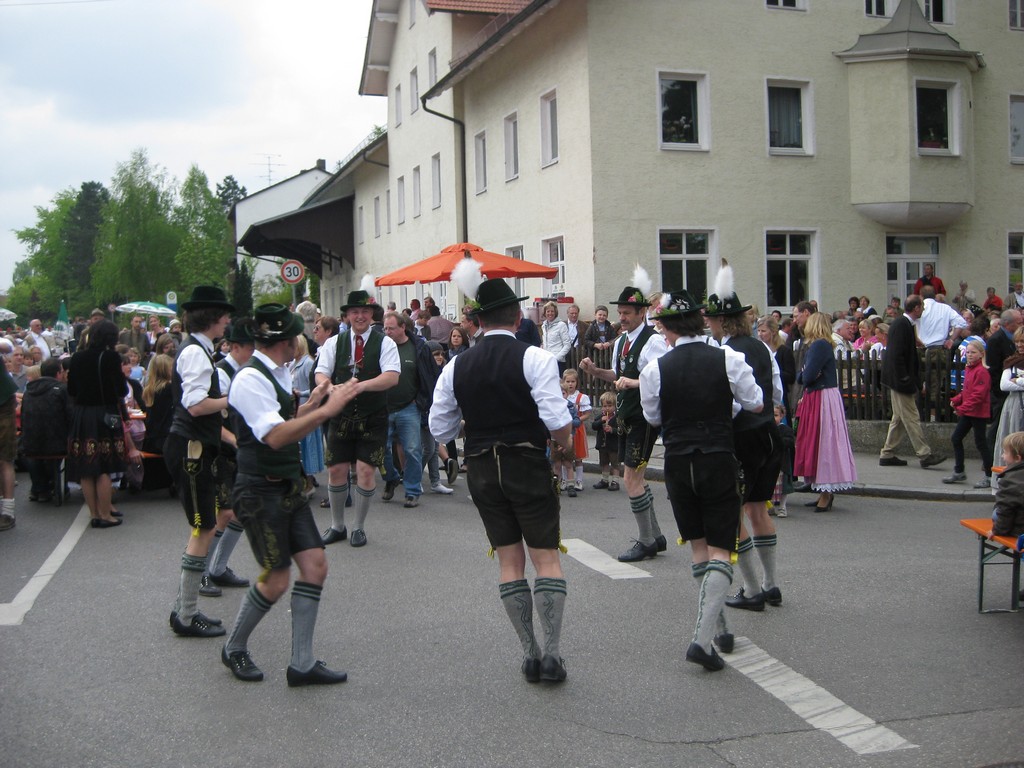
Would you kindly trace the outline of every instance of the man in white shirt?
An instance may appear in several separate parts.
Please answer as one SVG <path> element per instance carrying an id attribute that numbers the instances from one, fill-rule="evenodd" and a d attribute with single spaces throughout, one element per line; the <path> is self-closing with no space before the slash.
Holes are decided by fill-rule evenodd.
<path id="1" fill-rule="evenodd" d="M 917 330 L 920 341 L 926 348 L 943 347 L 950 349 L 953 345 L 952 332 L 956 329 L 966 329 L 968 325 L 966 320 L 952 306 L 936 301 L 934 287 L 924 286 L 921 293 L 924 304 L 923 314 L 917 323 Z"/>
<path id="2" fill-rule="evenodd" d="M 26 335 L 26 343 L 30 338 L 34 345 L 40 348 L 43 356 L 42 360 L 50 359 L 51 351 L 48 340 L 45 338 L 42 324 L 39 319 L 32 319 L 30 322 L 30 328 Z M 31 346 L 26 344 L 26 347 Z"/>

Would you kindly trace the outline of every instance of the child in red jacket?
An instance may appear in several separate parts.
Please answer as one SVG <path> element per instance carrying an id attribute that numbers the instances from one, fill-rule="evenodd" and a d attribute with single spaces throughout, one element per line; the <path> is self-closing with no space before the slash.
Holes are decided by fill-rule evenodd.
<path id="1" fill-rule="evenodd" d="M 975 444 L 981 456 L 985 476 L 975 484 L 975 488 L 990 488 L 992 459 L 985 436 L 986 425 L 990 415 L 990 375 L 984 361 L 985 349 L 981 341 L 973 340 L 967 346 L 964 382 L 962 390 L 949 401 L 959 418 L 951 438 L 954 450 L 954 470 L 952 475 L 943 479 L 943 483 L 955 483 L 965 481 L 963 440 L 967 433 L 973 429 Z"/>

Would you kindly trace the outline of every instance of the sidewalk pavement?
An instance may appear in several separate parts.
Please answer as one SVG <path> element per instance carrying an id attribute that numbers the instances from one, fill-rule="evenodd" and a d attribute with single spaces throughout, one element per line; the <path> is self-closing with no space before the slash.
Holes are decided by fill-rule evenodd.
<path id="1" fill-rule="evenodd" d="M 945 454 L 948 458 L 939 465 L 926 469 L 921 468 L 913 453 L 900 456 L 908 462 L 906 467 L 879 466 L 878 453 L 855 452 L 854 457 L 857 468 L 858 479 L 853 488 L 843 493 L 852 495 L 936 501 L 964 501 L 975 502 L 992 500 L 993 489 L 973 489 L 973 484 L 983 476 L 980 460 L 967 459 L 965 468 L 967 481 L 949 485 L 942 483 L 942 478 L 953 473 L 953 460 L 951 452 Z M 646 474 L 647 478 L 662 481 L 664 477 L 664 446 L 655 444 Z M 600 473 L 597 450 L 594 446 L 594 436 L 590 434 L 590 453 L 584 464 L 587 472 Z"/>

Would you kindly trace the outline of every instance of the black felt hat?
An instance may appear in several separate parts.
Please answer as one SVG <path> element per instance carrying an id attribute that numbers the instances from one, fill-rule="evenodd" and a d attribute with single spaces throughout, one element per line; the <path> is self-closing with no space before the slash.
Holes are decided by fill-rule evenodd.
<path id="1" fill-rule="evenodd" d="M 347 312 L 349 308 L 364 307 L 372 307 L 377 304 L 375 297 L 365 290 L 355 290 L 348 294 L 347 302 L 340 307 L 342 313 Z"/>
<path id="2" fill-rule="evenodd" d="M 629 305 L 637 307 L 650 307 L 649 303 L 640 289 L 633 286 L 626 286 L 622 291 L 617 299 L 609 302 L 618 305 Z"/>
<path id="3" fill-rule="evenodd" d="M 234 320 L 230 326 L 224 338 L 230 343 L 247 344 L 252 344 L 255 338 L 253 321 L 247 318 Z"/>
<path id="4" fill-rule="evenodd" d="M 503 279 L 494 279 L 486 280 L 480 284 L 474 304 L 474 313 L 485 313 L 506 306 L 520 303 L 529 297 L 517 297 L 514 292 Z"/>
<path id="5" fill-rule="evenodd" d="M 659 304 L 655 306 L 652 315 L 654 319 L 690 314 L 704 310 L 706 305 L 696 300 L 687 290 L 680 291 L 663 294 Z"/>
<path id="6" fill-rule="evenodd" d="M 723 265 L 716 276 L 715 283 L 715 292 L 708 296 L 705 315 L 711 317 L 739 314 L 751 310 L 751 305 L 743 305 L 733 287 L 733 272 L 731 266 Z"/>
<path id="7" fill-rule="evenodd" d="M 305 324 L 302 316 L 292 312 L 284 305 L 277 303 L 261 304 L 255 311 L 255 319 L 256 329 L 254 334 L 257 339 L 268 341 L 275 341 L 294 338 L 302 334 Z"/>
<path id="8" fill-rule="evenodd" d="M 217 286 L 205 285 L 198 285 L 193 288 L 191 296 L 187 302 L 182 303 L 181 308 L 187 311 L 208 307 L 223 309 L 229 312 L 234 311 L 235 307 L 229 302 L 223 289 Z"/>

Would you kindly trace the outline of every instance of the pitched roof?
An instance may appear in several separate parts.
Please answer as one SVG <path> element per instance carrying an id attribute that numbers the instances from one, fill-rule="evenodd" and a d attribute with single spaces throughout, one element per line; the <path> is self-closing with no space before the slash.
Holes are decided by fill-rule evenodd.
<path id="1" fill-rule="evenodd" d="M 430 11 L 471 13 L 496 14 L 517 13 L 528 5 L 529 0 L 426 0 L 426 5 Z"/>

